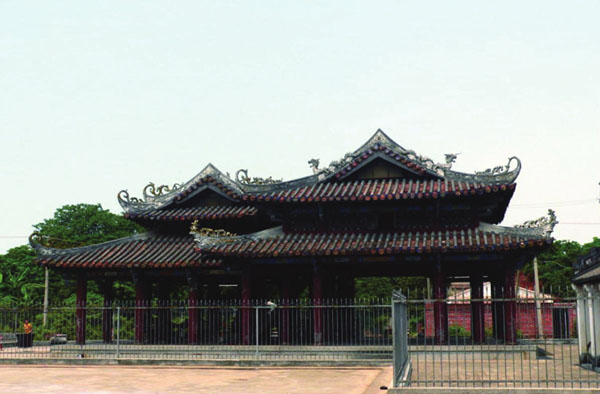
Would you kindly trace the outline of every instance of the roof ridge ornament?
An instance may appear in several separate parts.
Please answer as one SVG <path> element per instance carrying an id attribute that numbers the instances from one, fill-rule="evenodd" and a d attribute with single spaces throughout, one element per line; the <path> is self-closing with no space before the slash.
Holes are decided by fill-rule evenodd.
<path id="1" fill-rule="evenodd" d="M 198 229 L 198 222 L 197 220 L 192 223 L 190 230 L 190 234 L 194 236 L 196 242 L 200 250 L 225 243 L 230 243 L 242 241 L 257 241 L 262 239 L 275 238 L 283 235 L 283 230 L 282 226 L 272 228 L 249 234 L 238 235 L 221 229 L 202 228 Z"/>
<path id="2" fill-rule="evenodd" d="M 181 188 L 183 184 L 177 183 L 173 184 L 170 188 L 168 185 L 162 185 L 157 187 L 153 182 L 150 182 L 144 187 L 143 192 L 144 198 L 146 201 L 155 197 L 162 196 L 175 191 Z"/>
<path id="3" fill-rule="evenodd" d="M 504 166 L 498 166 L 491 168 L 489 168 L 483 171 L 474 171 L 475 175 L 489 176 L 502 175 L 510 172 L 511 162 L 515 159 L 518 163 L 519 168 L 520 166 L 520 160 L 515 156 L 511 157 L 510 156 L 508 163 Z"/>
<path id="4" fill-rule="evenodd" d="M 472 174 L 459 172 L 448 169 L 444 171 L 443 176 L 451 180 L 460 180 L 473 182 L 490 183 L 513 183 L 519 175 L 522 166 L 519 157 L 513 156 L 508 159 L 507 164 L 503 166 L 498 166 L 481 171 L 477 171 Z M 511 169 L 513 161 L 516 163 L 515 168 Z"/>
<path id="5" fill-rule="evenodd" d="M 445 155 L 444 153 L 445 159 L 445 163 L 437 163 L 436 165 L 441 168 L 445 170 L 450 170 L 453 164 L 461 153 L 446 153 Z"/>
<path id="6" fill-rule="evenodd" d="M 519 225 L 514 226 L 515 228 L 534 229 L 543 231 L 548 237 L 553 231 L 555 226 L 559 223 L 554 210 L 548 208 L 548 214 L 537 219 L 526 221 Z"/>
<path id="7" fill-rule="evenodd" d="M 274 179 L 270 176 L 266 178 L 260 177 L 255 177 L 249 178 L 247 169 L 240 169 L 235 174 L 236 178 L 236 182 L 243 185 L 267 185 L 280 183 L 284 180 L 280 179 Z M 240 174 L 244 175 L 240 177 Z"/>
<path id="8" fill-rule="evenodd" d="M 144 208 L 150 205 L 144 200 L 136 197 L 130 197 L 127 189 L 125 189 L 120 191 L 117 195 L 118 201 L 123 209 L 127 209 L 132 207 L 138 209 Z"/>

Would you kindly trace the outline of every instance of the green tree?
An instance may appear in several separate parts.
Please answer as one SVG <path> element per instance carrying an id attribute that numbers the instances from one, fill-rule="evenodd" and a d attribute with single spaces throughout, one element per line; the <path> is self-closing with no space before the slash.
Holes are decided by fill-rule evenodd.
<path id="1" fill-rule="evenodd" d="M 580 256 L 588 252 L 592 247 L 600 247 L 600 238 L 594 237 L 592 242 L 581 245 L 577 241 L 563 240 L 557 240 L 546 250 L 538 256 L 538 268 L 540 283 L 544 292 L 562 296 L 573 295 L 571 287 L 571 279 L 573 275 L 573 265 Z M 533 265 L 530 261 L 523 269 L 524 273 L 533 280 Z"/>
<path id="2" fill-rule="evenodd" d="M 41 301 L 43 294 L 44 273 L 43 268 L 33 264 L 35 257 L 34 251 L 28 246 L 24 245 L 10 249 L 5 255 L 0 255 L 0 272 L 2 275 L 0 282 L 0 303 L 5 305 L 7 304 L 22 303 L 29 304 Z"/>
<path id="3" fill-rule="evenodd" d="M 122 217 L 102 208 L 99 204 L 77 204 L 75 205 L 66 205 L 56 210 L 53 217 L 33 226 L 41 236 L 39 240 L 44 246 L 56 248 L 66 248 L 94 244 L 132 235 L 144 231 L 142 227 Z M 35 263 L 35 251 L 28 244 L 10 249 L 6 254 L 0 256 L 0 305 L 14 304 L 25 305 L 39 304 L 43 303 L 44 279 L 44 268 Z M 49 295 L 50 300 L 68 300 L 75 292 L 73 281 L 65 281 L 62 276 L 50 271 L 50 278 Z M 119 288 L 120 293 L 132 293 L 131 286 L 123 283 Z M 94 284 L 90 283 L 89 293 L 92 298 L 97 290 Z"/>
<path id="4" fill-rule="evenodd" d="M 423 298 L 426 287 L 426 278 L 422 277 L 369 277 L 367 278 L 357 278 L 355 281 L 355 297 L 362 299 L 379 298 L 390 299 L 394 290 L 400 290 L 406 296 L 413 298 Z"/>
<path id="5" fill-rule="evenodd" d="M 33 226 L 41 236 L 45 245 L 57 248 L 66 248 L 100 243 L 127 236 L 145 231 L 142 227 L 133 222 L 102 208 L 100 204 L 78 204 L 74 205 L 66 205 L 56 210 L 53 217 Z"/>
<path id="6" fill-rule="evenodd" d="M 53 217 L 33 226 L 39 234 L 44 245 L 56 248 L 66 248 L 78 246 L 92 245 L 144 232 L 144 228 L 133 222 L 102 208 L 100 204 L 78 204 L 74 205 L 66 205 L 57 209 Z M 132 297 L 134 291 L 130 283 L 116 283 L 115 287 L 117 292 L 116 296 Z M 92 300 L 98 291 L 95 282 L 90 282 L 88 288 L 88 298 Z M 72 281 L 65 284 L 70 293 L 58 299 L 67 299 L 75 290 Z"/>

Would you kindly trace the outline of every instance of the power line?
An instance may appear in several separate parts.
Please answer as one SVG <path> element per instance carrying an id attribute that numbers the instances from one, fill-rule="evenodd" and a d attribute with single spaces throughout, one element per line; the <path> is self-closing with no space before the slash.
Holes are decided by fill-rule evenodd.
<path id="1" fill-rule="evenodd" d="M 558 224 L 576 225 L 600 225 L 600 222 L 560 222 L 560 220 Z"/>
<path id="2" fill-rule="evenodd" d="M 598 203 L 598 199 L 589 199 L 585 200 L 577 200 L 565 201 L 545 202 L 531 203 L 515 204 L 511 204 L 511 208 L 533 208 L 537 207 L 556 206 L 562 206 L 581 205 L 594 203 Z"/>

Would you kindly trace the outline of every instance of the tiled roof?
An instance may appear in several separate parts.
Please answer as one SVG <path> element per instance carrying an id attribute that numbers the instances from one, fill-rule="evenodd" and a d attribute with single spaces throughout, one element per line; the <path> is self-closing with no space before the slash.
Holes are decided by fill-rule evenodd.
<path id="1" fill-rule="evenodd" d="M 190 236 L 159 236 L 148 234 L 142 234 L 136 236 L 115 240 L 100 244 L 70 249 L 50 249 L 34 245 L 38 252 L 38 261 L 43 265 L 53 268 L 120 269 L 129 268 L 188 268 L 220 266 L 221 260 L 204 259 L 194 249 L 194 239 Z"/>
<path id="2" fill-rule="evenodd" d="M 208 175 L 195 179 L 189 182 L 175 195 L 175 200 L 179 201 L 183 199 L 194 192 L 197 188 L 204 186 L 214 186 L 225 194 L 233 199 L 237 200 L 240 196 L 238 191 L 237 191 L 227 183 L 215 176 L 211 175 Z"/>
<path id="3" fill-rule="evenodd" d="M 123 216 L 132 219 L 159 220 L 166 221 L 179 220 L 183 221 L 200 220 L 212 220 L 238 218 L 249 216 L 254 216 L 258 212 L 256 208 L 248 206 L 200 206 L 196 207 L 153 210 L 137 213 L 127 213 Z"/>
<path id="4" fill-rule="evenodd" d="M 571 279 L 575 283 L 583 283 L 592 281 L 596 282 L 600 282 L 600 266 L 596 266 L 594 267 L 577 275 Z"/>
<path id="5" fill-rule="evenodd" d="M 367 149 L 355 156 L 353 160 L 344 167 L 338 170 L 335 174 L 335 178 L 338 179 L 343 177 L 351 172 L 360 165 L 360 163 L 368 159 L 379 151 L 394 161 L 402 164 L 412 171 L 422 175 L 430 173 L 432 172 L 416 160 L 410 159 L 406 155 L 402 154 L 396 149 L 392 149 L 384 145 L 376 143 L 369 149 Z"/>
<path id="6" fill-rule="evenodd" d="M 324 183 L 265 194 L 244 195 L 242 199 L 247 201 L 298 202 L 353 201 L 368 201 L 435 198 L 449 196 L 457 196 L 480 195 L 488 193 L 494 193 L 508 191 L 514 191 L 516 183 L 494 185 L 471 182 L 440 180 L 418 180 L 382 179 L 380 180 L 357 180 L 353 181 Z"/>
<path id="7" fill-rule="evenodd" d="M 487 251 L 506 251 L 523 248 L 541 246 L 551 243 L 551 238 L 538 236 L 525 231 L 486 224 L 482 223 L 478 228 L 458 230 L 401 232 L 402 233 L 290 233 L 275 237 L 265 238 L 247 238 L 237 241 L 208 245 L 198 249 L 205 256 L 223 256 L 256 258 L 269 257 L 341 255 L 351 254 L 374 255 L 387 255 L 405 253 L 451 252 L 460 251 L 472 252 Z"/>
<path id="8" fill-rule="evenodd" d="M 432 160 L 413 151 L 404 148 L 395 142 L 381 130 L 377 130 L 368 141 L 356 150 L 320 169 L 319 160 L 313 159 L 309 162 L 313 171 L 312 175 L 287 181 L 274 181 L 270 178 L 253 177 L 250 181 L 246 170 L 239 170 L 233 180 L 228 173 L 223 173 L 210 163 L 192 179 L 182 185 L 177 184 L 172 187 L 162 186 L 156 187 L 152 182 L 143 189 L 144 199 L 130 197 L 127 190 L 122 190 L 118 195 L 119 202 L 126 213 L 140 213 L 144 211 L 169 207 L 174 203 L 181 203 L 209 188 L 235 203 L 241 199 L 252 201 L 257 198 L 269 199 L 275 196 L 286 199 L 283 195 L 304 190 L 313 190 L 333 187 L 374 160 L 383 160 L 399 167 L 409 173 L 408 178 L 415 176 L 421 179 L 412 181 L 423 186 L 423 192 L 400 191 L 398 195 L 393 193 L 384 195 L 387 199 L 429 196 L 434 197 L 443 193 L 441 189 L 437 191 L 426 191 L 428 186 L 435 188 L 434 184 L 421 178 L 434 179 L 457 185 L 454 189 L 450 186 L 450 192 L 457 193 L 470 192 L 474 189 L 481 188 L 485 190 L 506 187 L 514 183 L 521 170 L 521 162 L 517 157 L 511 157 L 506 165 L 492 168 L 470 174 L 455 171 L 451 169 L 457 154 L 446 154 L 446 164 L 436 163 Z M 246 173 L 245 177 L 238 176 Z"/>

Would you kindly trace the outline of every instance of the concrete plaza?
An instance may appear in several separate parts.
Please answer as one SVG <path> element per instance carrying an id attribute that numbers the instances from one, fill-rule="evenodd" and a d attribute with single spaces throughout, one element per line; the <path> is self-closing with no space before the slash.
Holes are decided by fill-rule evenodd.
<path id="1" fill-rule="evenodd" d="M 379 389 L 381 385 L 389 385 L 392 377 L 392 367 L 328 367 L 252 368 L 235 367 L 229 368 L 201 367 L 141 366 L 100 366 L 96 365 L 84 366 L 62 365 L 0 365 L 0 392 L 5 393 L 174 393 L 192 392 L 197 393 L 318 393 L 338 393 L 371 394 L 383 392 Z"/>

